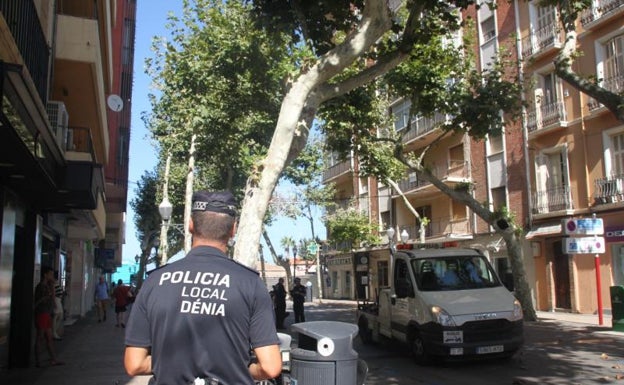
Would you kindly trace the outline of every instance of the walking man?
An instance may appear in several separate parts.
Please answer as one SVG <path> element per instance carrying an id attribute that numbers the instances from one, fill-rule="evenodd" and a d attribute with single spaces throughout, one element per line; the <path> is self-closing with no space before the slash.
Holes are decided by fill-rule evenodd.
<path id="1" fill-rule="evenodd" d="M 131 291 L 129 286 L 124 285 L 123 280 L 119 279 L 117 284 L 113 291 L 112 295 L 115 302 L 116 324 L 115 326 L 125 328 L 125 314 L 127 310 L 127 306 L 132 295 Z"/>
<path id="2" fill-rule="evenodd" d="M 295 323 L 305 322 L 304 309 L 304 303 L 306 296 L 307 288 L 301 284 L 300 278 L 295 278 L 295 285 L 291 291 L 291 295 L 293 299 L 293 309 L 295 316 Z"/>
<path id="3" fill-rule="evenodd" d="M 191 250 L 182 260 L 166 265 L 150 274 L 137 296 L 130 314 L 126 330 L 124 366 L 130 376 L 154 374 L 150 384 L 188 384 L 192 383 L 254 385 L 253 381 L 274 378 L 280 375 L 282 364 L 271 299 L 265 285 L 256 271 L 235 262 L 226 255 L 228 241 L 236 234 L 236 201 L 231 193 L 200 191 L 193 195 L 189 230 L 193 237 Z M 251 350 L 256 358 L 252 363 Z"/>

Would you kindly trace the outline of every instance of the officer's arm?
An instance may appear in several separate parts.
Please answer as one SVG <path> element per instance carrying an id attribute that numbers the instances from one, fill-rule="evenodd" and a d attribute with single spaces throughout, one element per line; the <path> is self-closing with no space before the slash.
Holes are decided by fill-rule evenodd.
<path id="1" fill-rule="evenodd" d="M 275 378 L 280 375 L 282 368 L 282 363 L 281 354 L 279 349 L 279 345 L 270 345 L 256 348 L 255 347 L 254 352 L 257 359 L 257 363 L 252 363 L 249 367 L 250 374 L 254 380 L 262 380 Z"/>
<path id="2" fill-rule="evenodd" d="M 124 360 L 124 364 L 127 374 L 131 376 L 142 375 L 148 375 L 152 374 L 151 360 L 151 356 L 147 348 L 126 346 Z"/>

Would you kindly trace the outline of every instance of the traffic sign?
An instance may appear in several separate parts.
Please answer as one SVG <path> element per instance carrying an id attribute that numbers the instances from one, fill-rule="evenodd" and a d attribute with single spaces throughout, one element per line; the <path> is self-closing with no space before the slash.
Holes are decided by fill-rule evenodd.
<path id="1" fill-rule="evenodd" d="M 580 218 L 576 219 L 562 219 L 562 227 L 565 234 L 570 235 L 600 235 L 604 234 L 604 229 L 603 222 L 602 218 Z"/>
<path id="2" fill-rule="evenodd" d="M 315 243 L 310 243 L 307 247 L 307 251 L 311 254 L 316 254 L 318 250 L 318 245 Z"/>
<path id="3" fill-rule="evenodd" d="M 605 253 L 605 242 L 604 237 L 578 237 L 574 238 L 573 237 L 569 238 L 564 238 L 563 249 L 563 254 L 600 254 Z"/>

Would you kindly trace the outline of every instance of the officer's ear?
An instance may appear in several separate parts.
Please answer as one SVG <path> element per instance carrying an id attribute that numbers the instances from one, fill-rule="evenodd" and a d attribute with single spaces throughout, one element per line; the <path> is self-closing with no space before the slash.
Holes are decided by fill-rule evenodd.
<path id="1" fill-rule="evenodd" d="M 188 226 L 189 232 L 190 234 L 194 234 L 194 223 L 192 217 L 192 215 L 189 221 L 189 228 Z"/>
<path id="2" fill-rule="evenodd" d="M 230 238 L 234 238 L 236 234 L 238 222 L 238 220 L 235 220 L 233 224 L 230 233 Z"/>

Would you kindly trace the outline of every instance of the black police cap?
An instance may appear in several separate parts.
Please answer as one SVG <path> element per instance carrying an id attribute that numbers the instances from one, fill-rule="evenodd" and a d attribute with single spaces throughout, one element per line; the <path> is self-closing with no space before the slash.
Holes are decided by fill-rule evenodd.
<path id="1" fill-rule="evenodd" d="M 237 216 L 237 203 L 233 195 L 227 191 L 198 191 L 193 194 L 192 201 L 192 211 L 208 211 L 228 214 L 229 216 Z"/>

